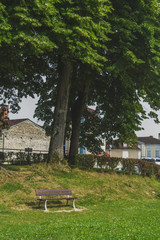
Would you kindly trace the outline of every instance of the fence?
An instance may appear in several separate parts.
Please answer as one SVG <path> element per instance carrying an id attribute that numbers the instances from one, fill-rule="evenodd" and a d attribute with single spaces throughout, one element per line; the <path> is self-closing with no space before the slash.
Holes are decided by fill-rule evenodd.
<path id="1" fill-rule="evenodd" d="M 28 164 L 44 162 L 47 161 L 48 153 L 43 151 L 43 152 L 39 150 L 35 150 L 33 151 L 29 148 L 28 148 L 24 150 L 16 149 L 5 149 L 5 151 L 0 151 L 0 164 L 17 165 L 24 165 Z"/>

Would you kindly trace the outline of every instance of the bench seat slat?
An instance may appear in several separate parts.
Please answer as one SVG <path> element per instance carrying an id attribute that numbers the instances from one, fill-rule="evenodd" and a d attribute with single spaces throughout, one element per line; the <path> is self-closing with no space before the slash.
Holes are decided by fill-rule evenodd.
<path id="1" fill-rule="evenodd" d="M 58 189 L 53 189 L 49 190 L 36 190 L 36 195 L 38 196 L 42 196 L 57 195 L 72 195 L 72 190 L 70 189 L 62 189 L 64 190 Z"/>
<path id="2" fill-rule="evenodd" d="M 46 198 L 36 199 L 41 201 L 52 200 L 70 200 L 77 199 L 73 197 L 71 198 Z"/>

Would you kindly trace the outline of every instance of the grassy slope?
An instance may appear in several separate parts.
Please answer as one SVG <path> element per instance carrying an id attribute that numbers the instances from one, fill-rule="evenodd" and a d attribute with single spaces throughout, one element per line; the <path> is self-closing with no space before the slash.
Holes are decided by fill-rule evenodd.
<path id="1" fill-rule="evenodd" d="M 56 172 L 46 168 L 44 165 L 21 166 L 23 167 L 12 166 L 6 167 L 6 170 L 2 169 L 0 171 L 0 204 L 8 207 L 12 209 L 22 210 L 26 209 L 32 209 L 37 206 L 36 198 L 35 193 L 35 189 L 51 189 L 72 188 L 74 196 L 79 197 L 75 205 L 85 207 L 104 202 L 107 200 L 155 200 L 159 198 L 160 192 L 160 182 L 153 178 L 143 177 L 137 175 L 131 176 L 119 174 L 111 173 L 113 174 L 106 173 L 102 173 L 94 171 L 86 171 L 75 169 L 70 172 Z"/>
<path id="2" fill-rule="evenodd" d="M 160 182 L 153 178 L 143 178 L 139 176 L 130 176 L 118 174 L 99 173 L 94 171 L 84 171 L 75 169 L 71 172 L 54 172 L 50 169 L 46 169 L 43 165 L 34 165 L 23 167 L 11 166 L 6 169 L 0 169 L 0 240 L 24 240 L 41 239 L 45 240 L 49 239 L 64 240 L 72 239 L 81 240 L 99 239 L 104 240 L 121 240 L 125 239 L 136 240 L 143 240 L 160 239 L 159 225 L 160 207 L 159 195 L 160 193 Z M 45 213 L 42 209 L 38 209 L 34 190 L 38 188 L 69 188 L 73 189 L 74 196 L 79 198 L 76 202 L 76 206 L 80 209 L 86 208 L 82 211 L 69 211 L 71 208 L 64 209 L 68 212 L 57 212 L 57 210 L 63 210 L 64 207 L 59 208 L 49 204 L 49 212 Z"/>

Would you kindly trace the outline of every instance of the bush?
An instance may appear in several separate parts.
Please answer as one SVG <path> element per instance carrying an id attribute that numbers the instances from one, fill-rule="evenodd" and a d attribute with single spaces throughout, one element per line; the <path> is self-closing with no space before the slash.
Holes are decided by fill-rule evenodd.
<path id="1" fill-rule="evenodd" d="M 98 156 L 96 157 L 97 163 L 97 167 L 103 169 L 101 168 L 105 169 L 109 169 L 113 171 L 114 170 L 115 170 L 120 160 L 119 158 L 112 158 L 105 155 L 100 155 L 102 156 Z"/>
<path id="2" fill-rule="evenodd" d="M 139 161 L 139 168 L 142 176 L 146 176 L 150 177 L 154 175 L 155 176 L 159 178 L 160 170 L 160 166 L 155 164 L 156 163 L 140 160 Z"/>
<path id="3" fill-rule="evenodd" d="M 155 163 L 142 160 L 134 159 L 129 159 L 119 158 L 109 157 L 105 155 L 98 156 L 90 154 L 77 154 L 76 157 L 76 166 L 79 167 L 83 167 L 88 168 L 90 169 L 94 167 L 97 168 L 112 170 L 112 171 L 117 169 L 118 165 L 121 164 L 122 168 L 122 173 L 126 174 L 130 174 L 130 175 L 134 174 L 138 174 L 144 176 L 149 176 L 147 177 L 155 176 L 160 179 L 160 166 L 155 164 Z"/>
<path id="4" fill-rule="evenodd" d="M 134 173 L 139 173 L 138 160 L 136 159 L 123 159 L 122 157 L 121 161 L 123 168 L 123 170 L 125 173 L 129 173 L 131 175 Z"/>
<path id="5" fill-rule="evenodd" d="M 83 167 L 88 168 L 90 169 L 94 167 L 95 163 L 95 155 L 91 154 L 77 154 L 75 160 L 75 165 L 78 167 Z"/>
<path id="6" fill-rule="evenodd" d="M 9 163 L 8 164 L 22 165 L 25 164 L 27 165 L 28 164 L 34 163 L 45 162 L 47 158 L 48 154 L 38 153 L 33 153 L 19 152 L 13 153 L 15 152 L 8 152 L 6 153 L 0 152 L 0 162 L 3 163 L 4 161 Z"/>
<path id="7" fill-rule="evenodd" d="M 5 157 L 5 153 L 4 152 L 0 152 L 0 160 L 2 160 L 3 161 Z"/>

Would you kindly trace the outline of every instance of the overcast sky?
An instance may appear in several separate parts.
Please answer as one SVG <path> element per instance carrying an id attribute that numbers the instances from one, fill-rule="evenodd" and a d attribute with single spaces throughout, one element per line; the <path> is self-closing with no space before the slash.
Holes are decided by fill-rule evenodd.
<path id="1" fill-rule="evenodd" d="M 39 125 L 43 125 L 44 124 L 40 121 L 36 121 L 38 120 L 35 118 L 33 118 L 35 107 L 36 109 L 36 104 L 38 100 L 39 99 L 26 98 L 28 99 L 23 99 L 22 103 L 20 104 L 21 108 L 21 110 L 16 114 L 9 113 L 9 118 L 11 119 L 24 118 L 28 118 L 33 121 L 39 124 Z M 152 136 L 156 138 L 158 138 L 158 133 L 160 133 L 160 124 L 155 124 L 153 120 L 151 119 L 146 119 L 148 120 L 144 120 L 142 125 L 144 129 L 144 130 L 137 132 L 137 136 L 141 137 L 144 136 Z M 144 105 L 146 111 L 150 110 L 147 104 Z M 159 114 L 160 116 L 160 111 Z"/>
<path id="2" fill-rule="evenodd" d="M 21 108 L 17 114 L 12 114 L 14 113 L 9 112 L 9 118 L 11 119 L 24 118 L 28 118 L 33 121 L 40 124 L 41 123 L 40 121 L 38 122 L 36 118 L 33 118 L 34 113 L 38 99 L 36 98 L 34 99 L 29 97 L 26 99 L 27 98 L 23 98 L 22 103 L 20 105 Z"/>

